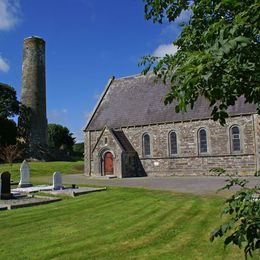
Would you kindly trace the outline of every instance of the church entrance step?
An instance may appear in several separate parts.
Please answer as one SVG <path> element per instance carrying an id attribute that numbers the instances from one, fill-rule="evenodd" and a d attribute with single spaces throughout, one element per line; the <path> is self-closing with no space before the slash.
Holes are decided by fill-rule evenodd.
<path id="1" fill-rule="evenodd" d="M 104 179 L 110 179 L 117 178 L 117 176 L 115 175 L 107 175 L 103 176 L 91 176 L 91 178 Z"/>
<path id="2" fill-rule="evenodd" d="M 117 178 L 117 176 L 115 175 L 107 175 L 103 177 L 107 177 L 109 179 Z"/>

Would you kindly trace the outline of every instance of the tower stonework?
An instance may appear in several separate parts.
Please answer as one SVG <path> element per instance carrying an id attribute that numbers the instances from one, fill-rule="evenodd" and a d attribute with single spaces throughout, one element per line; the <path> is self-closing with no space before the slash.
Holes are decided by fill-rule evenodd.
<path id="1" fill-rule="evenodd" d="M 22 82 L 21 105 L 21 118 L 27 118 L 27 124 L 25 128 L 27 135 L 27 141 L 29 145 L 30 149 L 30 156 L 39 159 L 41 159 L 38 152 L 39 147 L 47 148 L 47 128 L 46 105 L 46 90 L 45 67 L 45 41 L 41 38 L 33 36 L 24 40 L 23 54 L 22 75 Z"/>

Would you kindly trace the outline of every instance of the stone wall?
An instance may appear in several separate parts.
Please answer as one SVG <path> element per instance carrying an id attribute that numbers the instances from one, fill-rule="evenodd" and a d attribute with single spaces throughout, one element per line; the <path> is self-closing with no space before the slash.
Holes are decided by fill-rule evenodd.
<path id="1" fill-rule="evenodd" d="M 36 37 L 29 37 L 24 40 L 23 56 L 22 73 L 22 83 L 21 104 L 23 108 L 21 111 L 21 119 L 20 121 L 22 125 L 24 120 L 28 120 L 26 127 L 28 131 L 29 144 L 32 148 L 36 145 L 47 146 L 47 137 L 48 139 L 47 130 L 46 103 L 46 91 L 45 68 L 45 42 L 43 39 Z"/>
<path id="2" fill-rule="evenodd" d="M 146 172 L 145 171 L 138 155 L 136 152 L 123 152 L 122 155 L 122 177 L 136 177 L 147 176 Z"/>
<path id="3" fill-rule="evenodd" d="M 258 115 L 254 115 L 254 120 L 255 132 L 256 148 L 255 146 L 256 154 L 256 161 L 257 169 L 255 170 L 260 171 L 260 116 Z"/>
<path id="4" fill-rule="evenodd" d="M 122 150 L 120 146 L 116 141 L 111 132 L 107 127 L 101 134 L 103 135 L 101 136 L 99 135 L 98 139 L 94 138 L 97 140 L 96 144 L 92 145 L 92 155 L 93 155 L 91 159 L 91 174 L 96 176 L 100 176 L 104 175 L 103 170 L 103 164 L 104 154 L 109 151 L 113 154 L 113 170 L 115 171 L 112 173 L 118 177 L 122 177 Z"/>
<path id="5" fill-rule="evenodd" d="M 210 175 L 209 170 L 214 167 L 224 167 L 229 173 L 242 175 L 255 174 L 257 163 L 259 168 L 260 140 L 259 132 L 260 128 L 260 124 L 259 116 L 253 115 L 235 117 L 228 119 L 226 126 L 222 126 L 217 122 L 208 119 L 202 120 L 183 122 L 131 127 L 121 128 L 132 145 L 138 154 L 143 167 L 149 176 L 174 175 Z M 230 136 L 230 128 L 234 125 L 239 126 L 240 130 L 241 148 L 241 152 L 232 152 Z M 202 128 L 206 129 L 207 133 L 208 149 L 207 153 L 199 154 L 198 145 L 198 131 Z M 170 157 L 169 150 L 168 136 L 171 131 L 175 131 L 177 135 L 177 141 L 178 153 Z M 142 137 L 144 133 L 149 133 L 151 141 L 151 156 L 147 157 L 143 156 L 142 141 Z M 90 136 L 90 146 L 93 148 L 102 131 L 92 131 L 85 134 Z M 92 170 L 95 166 L 95 154 L 93 154 L 89 161 L 85 150 L 86 164 L 86 169 L 90 169 L 88 165 L 92 162 Z"/>
<path id="6" fill-rule="evenodd" d="M 93 168 L 93 156 L 92 152 L 96 143 L 98 139 L 98 138 L 102 132 L 103 131 L 89 131 L 85 133 L 84 146 L 84 158 L 85 164 L 84 171 L 86 175 L 90 176 Z"/>
<path id="7" fill-rule="evenodd" d="M 209 156 L 195 157 L 181 157 L 157 159 L 153 158 L 149 159 L 141 159 L 144 168 L 149 176 L 160 176 L 183 175 L 211 175 L 210 170 L 211 168 L 220 167 L 226 169 L 227 172 L 233 175 L 239 175 L 243 176 L 248 175 L 253 175 L 255 171 L 255 161 L 254 155 L 237 156 L 219 156 L 213 157 Z"/>
<path id="8" fill-rule="evenodd" d="M 89 132 L 85 132 L 84 139 L 84 174 L 89 176 L 91 172 L 90 165 L 91 156 L 90 145 L 90 138 L 91 132 L 87 131 Z"/>

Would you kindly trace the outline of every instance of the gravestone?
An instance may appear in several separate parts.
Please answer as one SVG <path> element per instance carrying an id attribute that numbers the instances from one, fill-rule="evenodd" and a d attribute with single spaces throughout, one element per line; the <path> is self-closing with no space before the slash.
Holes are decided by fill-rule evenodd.
<path id="1" fill-rule="evenodd" d="M 0 174 L 2 175 L 1 176 L 0 181 L 1 179 L 0 188 L 0 199 L 6 200 L 7 199 L 11 199 L 11 176 L 9 172 L 4 172 Z"/>
<path id="2" fill-rule="evenodd" d="M 19 187 L 29 187 L 33 186 L 30 182 L 30 170 L 28 162 L 25 160 L 24 160 L 21 165 L 20 170 L 20 178 Z"/>
<path id="3" fill-rule="evenodd" d="M 53 177 L 53 188 L 54 190 L 58 190 L 63 189 L 62 182 L 62 177 L 60 172 L 54 172 Z"/>

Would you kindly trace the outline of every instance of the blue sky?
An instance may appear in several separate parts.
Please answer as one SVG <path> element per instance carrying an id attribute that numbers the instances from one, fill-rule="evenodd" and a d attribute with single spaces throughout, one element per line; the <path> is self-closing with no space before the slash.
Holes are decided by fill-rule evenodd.
<path id="1" fill-rule="evenodd" d="M 33 35 L 42 37 L 46 42 L 46 78 L 47 100 L 47 112 L 48 122 L 60 124 L 67 126 L 80 143 L 83 139 L 82 130 L 110 76 L 121 77 L 140 73 L 141 69 L 138 65 L 140 58 L 147 54 L 154 54 L 160 56 L 166 53 L 174 53 L 177 49 L 170 43 L 178 36 L 180 29 L 176 23 L 160 25 L 144 20 L 144 5 L 143 0 L 17 0 L 0 0 L 0 81 L 10 85 L 16 89 L 18 98 L 20 100 L 23 39 Z M 185 19 L 185 12 L 179 20 Z"/>

